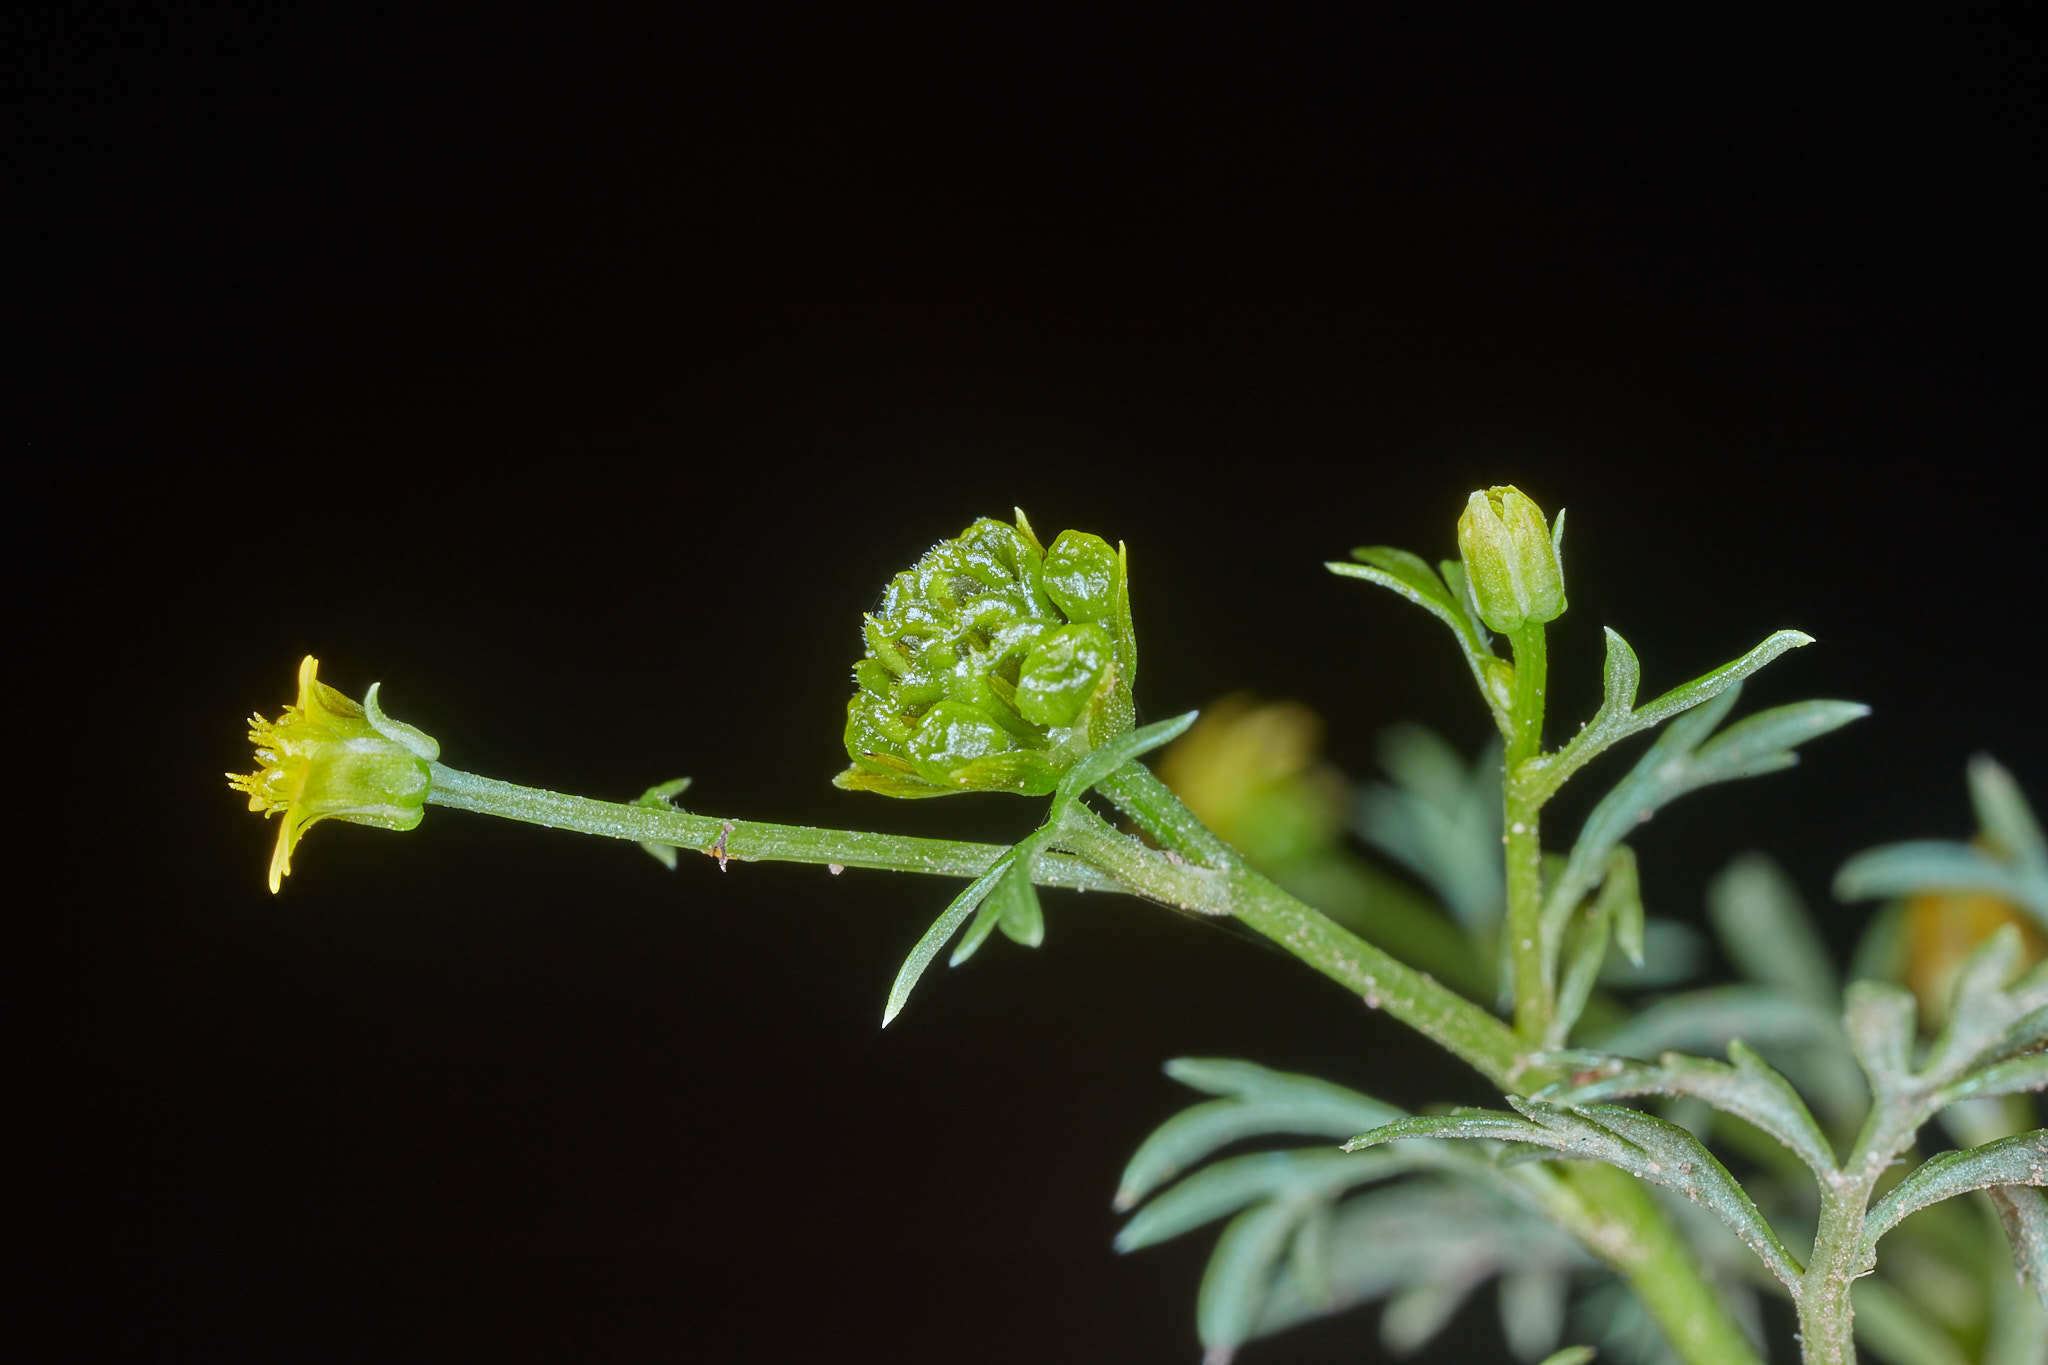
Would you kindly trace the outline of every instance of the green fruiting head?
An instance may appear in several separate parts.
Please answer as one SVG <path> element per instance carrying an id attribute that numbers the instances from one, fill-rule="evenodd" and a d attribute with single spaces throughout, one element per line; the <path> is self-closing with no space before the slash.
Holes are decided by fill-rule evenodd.
<path id="1" fill-rule="evenodd" d="M 1457 525 L 1460 553 L 1481 618 L 1489 628 L 1507 634 L 1556 619 L 1567 607 L 1560 555 L 1555 538 L 1538 506 L 1514 486 L 1498 486 L 1472 493 Z"/>
<path id="2" fill-rule="evenodd" d="M 983 518 L 954 539 L 934 546 L 913 566 L 896 576 L 864 626 L 866 656 L 855 667 L 856 695 L 849 701 L 845 743 L 852 765 L 834 780 L 843 788 L 907 797 L 990 790 L 1048 795 L 1073 762 L 1132 725 L 1135 658 L 1124 553 L 1094 535 L 1067 530 L 1044 549 L 1020 511 L 1015 526 Z"/>

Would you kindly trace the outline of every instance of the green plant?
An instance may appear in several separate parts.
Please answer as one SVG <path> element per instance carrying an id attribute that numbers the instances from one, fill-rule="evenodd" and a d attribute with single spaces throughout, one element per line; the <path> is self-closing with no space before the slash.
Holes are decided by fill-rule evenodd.
<path id="1" fill-rule="evenodd" d="M 1753 858 L 1730 866 L 1710 895 L 1716 929 L 1747 982 L 1669 995 L 1632 1014 L 1611 992 L 1683 980 L 1693 955 L 1686 931 L 1645 914 L 1628 833 L 1683 794 L 1790 766 L 1797 747 L 1866 713 L 1857 703 L 1808 700 L 1727 722 L 1746 678 L 1811 637 L 1779 630 L 1742 657 L 1641 704 L 1635 652 L 1607 630 L 1602 704 L 1566 744 L 1545 748 L 1547 624 L 1566 609 L 1562 530 L 1515 488 L 1474 492 L 1458 525 L 1459 558 L 1434 567 L 1410 552 L 1371 546 L 1329 569 L 1395 591 L 1449 626 L 1501 737 L 1500 750 L 1469 765 L 1425 731 L 1396 731 L 1383 748 L 1391 781 L 1362 797 L 1359 831 L 1439 893 L 1441 911 L 1342 850 L 1332 782 L 1302 760 L 1233 775 L 1216 714 L 1134 726 L 1137 655 L 1126 554 L 1072 530 L 1043 545 L 1027 522 L 978 521 L 898 575 L 868 622 L 845 727 L 844 788 L 912 798 L 991 790 L 1050 799 L 1040 824 L 1010 847 L 723 819 L 677 810 L 678 778 L 625 805 L 516 786 L 445 767 L 432 738 L 383 714 L 374 685 L 359 708 L 301 665 L 299 699 L 277 722 L 253 721 L 259 771 L 230 779 L 255 810 L 283 815 L 271 889 L 307 827 L 325 817 L 406 830 L 433 804 L 638 842 L 672 866 L 677 852 L 936 873 L 968 880 L 911 951 L 886 999 L 885 1026 L 947 943 L 958 964 L 996 932 L 1029 947 L 1042 940 L 1041 886 L 1122 891 L 1194 914 L 1231 917 L 1466 1062 L 1502 1091 L 1504 1108 L 1412 1115 L 1340 1086 L 1239 1061 L 1181 1059 L 1168 1074 L 1215 1097 L 1173 1118 L 1138 1149 L 1118 1191 L 1128 1251 L 1229 1216 L 1201 1289 L 1198 1327 L 1213 1360 L 1302 1319 L 1387 1297 L 1381 1329 L 1397 1347 L 1427 1340 L 1477 1285 L 1497 1276 L 1510 1343 L 1528 1360 L 1558 1347 L 1574 1289 L 1606 1306 L 1603 1344 L 1623 1354 L 1698 1362 L 1753 1360 L 1757 1294 L 1790 1299 L 1808 1361 L 1852 1361 L 1856 1332 L 1889 1360 L 2042 1360 L 2040 1308 L 1990 1285 L 1984 1227 L 1942 1200 L 1987 1190 L 2026 1282 L 2048 1293 L 2048 1130 L 2027 1127 L 2024 1094 L 2048 1087 L 2048 964 L 2027 965 L 2020 927 L 1998 927 L 1957 966 L 1938 1031 L 1922 1045 L 1913 994 L 1896 984 L 1900 913 L 1881 916 L 1844 991 L 1783 876 Z M 1874 851 L 1843 868 L 1843 895 L 1991 895 L 2048 924 L 2048 845 L 2009 776 L 1982 760 L 1971 775 L 1985 848 L 1919 843 Z M 1662 728 L 1561 853 L 1545 851 L 1542 817 L 1564 784 L 1617 743 Z M 1873 1274 L 1878 1239 L 1919 1211 L 1911 1244 L 1983 1290 L 1975 1317 Z M 1348 1141 L 1212 1159 L 1228 1144 L 1279 1133 Z M 1940 1116 L 1963 1145 L 1902 1169 L 1924 1124 Z M 1161 765 L 1171 783 L 1139 760 L 1184 737 Z M 1233 702 L 1224 719 L 1274 721 Z"/>

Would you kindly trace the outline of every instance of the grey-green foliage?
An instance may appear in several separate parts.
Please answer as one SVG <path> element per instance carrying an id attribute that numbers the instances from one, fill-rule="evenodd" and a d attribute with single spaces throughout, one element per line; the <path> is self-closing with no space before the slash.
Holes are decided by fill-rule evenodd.
<path id="1" fill-rule="evenodd" d="M 2010 774 L 1988 756 L 1974 757 L 1968 768 L 1968 789 L 1988 849 L 1955 842 L 1920 840 L 1891 844 L 1868 850 L 1847 861 L 1837 874 L 1835 893 L 1844 900 L 1903 895 L 1924 890 L 1975 890 L 1990 893 L 2022 908 L 2048 929 L 2048 846 L 2039 823 Z"/>
<path id="2" fill-rule="evenodd" d="M 1913 997 L 1893 985 L 1861 979 L 1844 991 L 1801 897 L 1777 866 L 1753 854 L 1736 860 L 1706 888 L 1710 923 L 1743 981 L 1668 995 L 1567 1052 L 1563 1025 L 1544 1060 L 1570 1077 L 1504 1110 L 1412 1117 L 1344 1088 L 1243 1063 L 1183 1060 L 1168 1068 L 1177 1078 L 1221 1097 L 1171 1118 L 1135 1155 L 1117 1198 L 1128 1209 L 1189 1170 L 1127 1223 L 1117 1245 L 1127 1251 L 1228 1218 L 1203 1283 L 1198 1325 L 1212 1361 L 1227 1360 L 1242 1343 L 1360 1302 L 1383 1300 L 1382 1337 L 1401 1350 L 1422 1345 L 1488 1279 L 1498 1279 L 1503 1320 L 1518 1359 L 1533 1360 L 1558 1346 L 1573 1285 L 1613 1297 L 1602 1349 L 1643 1360 L 1663 1353 L 1637 1304 L 1543 1218 L 1542 1189 L 1554 1158 L 1604 1161 L 1670 1190 L 1730 1228 L 1792 1294 L 1805 1270 L 1791 1247 L 1810 1234 L 1813 1185 L 1841 1179 L 1840 1155 L 1873 1096 L 1907 1114 L 1905 1139 L 1945 1108 L 2048 1087 L 2048 964 L 2017 976 L 2018 940 L 2010 929 L 1988 940 L 1962 969 L 1945 1029 L 1929 1044 L 1916 1041 Z M 1668 730 L 1588 820 L 1574 857 L 1547 868 L 1550 906 L 1559 906 L 1560 1017 L 1569 1020 L 1614 966 L 1610 943 L 1642 932 L 1632 856 L 1620 837 L 1678 794 L 1789 763 L 1791 745 L 1848 721 L 1861 709 L 1831 702 L 1773 709 L 1716 732 L 1740 692 L 1732 678 Z M 1481 815 L 1499 796 L 1489 759 L 1470 767 L 1427 732 L 1402 730 L 1382 750 L 1391 781 L 1362 803 L 1360 830 L 1442 895 L 1482 953 L 1498 919 L 1498 891 L 1461 864 L 1490 866 L 1499 824 Z M 1860 1275 L 1872 1271 L 1878 1239 L 1908 1214 L 1959 1193 L 1984 1189 L 2001 1210 L 2023 1279 L 2039 1287 L 2048 1255 L 2048 1207 L 2039 1194 L 2048 1136 L 2035 1129 L 1933 1158 L 1868 1210 Z M 1914 1286 L 1872 1277 L 1857 1288 L 1859 1338 L 1881 1358 L 1902 1365 L 1940 1365 L 1962 1357 Z M 2040 830 L 2002 769 L 1981 759 L 1971 769 L 1973 796 L 2005 870 L 1974 885 L 2009 890 L 2014 868 L 2031 877 Z M 1275 1133 L 1339 1136 L 1349 1116 L 1370 1116 L 1344 1154 L 1309 1148 L 1206 1160 L 1231 1142 Z M 1994 1339 L 2024 1340 L 2041 1320 L 2027 1304 L 2000 1301 L 1989 1326 Z M 1706 1145 L 1711 1141 L 1763 1163 L 1746 1190 Z M 1702 1264 L 1727 1264 L 1712 1231 L 1686 1226 Z M 1610 1102 L 1644 1098 L 1665 1106 L 1663 1118 Z M 1754 1317 L 1749 1291 L 1724 1283 L 1732 1305 Z M 1896 935 L 1896 917 L 1879 917 L 1871 936 Z M 1925 885 L 1901 878 L 1885 885 L 1906 892 Z"/>
<path id="3" fill-rule="evenodd" d="M 1422 726 L 1407 724 L 1392 727 L 1379 738 L 1378 757 L 1391 782 L 1367 784 L 1360 793 L 1357 828 L 1362 838 L 1417 875 L 1438 897 L 1469 935 L 1490 935 L 1496 930 L 1505 900 L 1499 849 L 1501 827 L 1500 746 L 1492 742 L 1469 764 L 1447 741 Z"/>
<path id="4" fill-rule="evenodd" d="M 1594 1265 L 1575 1242 L 1535 1211 L 1544 1179 L 1537 1173 L 1508 1171 L 1483 1154 L 1428 1144 L 1355 1156 L 1330 1146 L 1241 1154 L 1189 1169 L 1238 1139 L 1279 1134 L 1338 1136 L 1401 1117 L 1401 1110 L 1320 1079 L 1223 1059 L 1177 1059 L 1166 1068 L 1177 1080 L 1218 1097 L 1174 1115 L 1140 1146 L 1119 1183 L 1118 1208 L 1144 1203 L 1117 1237 L 1119 1251 L 1136 1251 L 1227 1218 L 1204 1277 L 1197 1312 L 1199 1334 L 1212 1362 L 1227 1360 L 1243 1343 L 1356 1304 L 1386 1299 L 1381 1331 L 1391 1345 L 1408 1350 L 1428 1339 L 1475 1288 L 1505 1273 L 1515 1281 L 1502 1298 L 1504 1321 L 1523 1358 L 1534 1359 L 1556 1346 L 1570 1274 Z"/>

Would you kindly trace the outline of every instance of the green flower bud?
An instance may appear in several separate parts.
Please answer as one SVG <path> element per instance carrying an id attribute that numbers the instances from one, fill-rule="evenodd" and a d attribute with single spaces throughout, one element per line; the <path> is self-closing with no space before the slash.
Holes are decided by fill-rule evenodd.
<path id="1" fill-rule="evenodd" d="M 1563 613 L 1567 605 L 1560 557 L 1555 539 L 1537 505 L 1513 486 L 1498 486 L 1472 493 L 1457 525 L 1460 553 L 1481 618 L 1490 629 L 1509 635 L 1529 625 L 1547 623 Z"/>
<path id="2" fill-rule="evenodd" d="M 1129 616 L 1126 557 L 1097 536 L 1068 530 L 1043 549 L 1020 511 L 1015 527 L 983 518 L 897 575 L 864 625 L 866 656 L 856 664 L 844 738 L 851 765 L 834 780 L 842 788 L 909 797 L 987 790 L 1047 795 L 1077 759 L 1132 726 L 1135 647 Z"/>

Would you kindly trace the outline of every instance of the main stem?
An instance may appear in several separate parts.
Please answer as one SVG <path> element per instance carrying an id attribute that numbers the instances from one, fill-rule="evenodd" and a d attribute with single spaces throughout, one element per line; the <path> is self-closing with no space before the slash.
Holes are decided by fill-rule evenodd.
<path id="1" fill-rule="evenodd" d="M 1541 929 L 1542 900 L 1540 812 L 1542 802 L 1527 795 L 1519 774 L 1526 763 L 1540 756 L 1547 681 L 1547 653 L 1544 627 L 1537 623 L 1510 634 L 1515 660 L 1509 731 L 1503 762 L 1503 820 L 1505 851 L 1506 931 L 1509 936 L 1516 1032 L 1529 1047 L 1540 1046 L 1547 1032 L 1553 1007 L 1546 975 Z"/>

